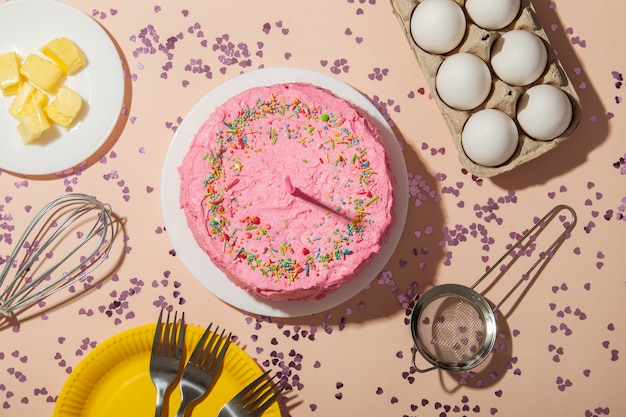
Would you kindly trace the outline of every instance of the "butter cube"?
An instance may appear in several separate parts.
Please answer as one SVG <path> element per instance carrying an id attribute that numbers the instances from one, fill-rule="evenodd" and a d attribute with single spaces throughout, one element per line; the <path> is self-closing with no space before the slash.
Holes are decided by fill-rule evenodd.
<path id="1" fill-rule="evenodd" d="M 30 113 L 32 113 L 36 108 L 40 108 L 46 105 L 48 99 L 47 95 L 28 82 L 23 82 L 19 88 L 9 108 L 9 113 L 17 119 L 21 119 Z"/>
<path id="2" fill-rule="evenodd" d="M 66 86 L 61 86 L 58 90 L 56 97 L 50 104 L 46 106 L 44 110 L 49 119 L 65 128 L 69 128 L 76 117 L 82 106 L 82 99 L 79 94 L 78 94 Z"/>
<path id="3" fill-rule="evenodd" d="M 16 93 L 20 83 L 19 62 L 19 56 L 14 52 L 9 52 L 0 54 L 0 88 L 4 95 L 11 95 Z"/>
<path id="4" fill-rule="evenodd" d="M 74 74 L 86 65 L 86 59 L 81 49 L 71 40 L 65 37 L 60 37 L 52 40 L 41 48 L 41 52 L 55 62 L 62 70 L 66 74 Z"/>
<path id="5" fill-rule="evenodd" d="M 54 63 L 39 56 L 34 54 L 29 54 L 20 68 L 20 73 L 38 87 L 50 93 L 54 88 L 57 82 L 63 74 L 62 70 Z"/>
<path id="6" fill-rule="evenodd" d="M 18 125 L 17 128 L 25 144 L 31 143 L 38 139 L 42 134 L 44 132 L 50 128 L 50 124 L 46 116 L 41 108 L 37 107 L 34 111 L 25 116 Z"/>
<path id="7" fill-rule="evenodd" d="M 21 79 L 19 80 L 21 81 L 4 89 L 2 89 L 2 92 L 4 96 L 10 96 L 15 95 L 22 84 Z"/>

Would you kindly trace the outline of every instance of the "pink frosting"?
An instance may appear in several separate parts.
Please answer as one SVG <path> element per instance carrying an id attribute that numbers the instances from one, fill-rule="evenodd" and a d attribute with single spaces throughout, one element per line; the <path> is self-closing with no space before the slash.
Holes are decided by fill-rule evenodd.
<path id="1" fill-rule="evenodd" d="M 216 109 L 198 132 L 179 169 L 181 180 L 181 205 L 196 241 L 220 269 L 237 285 L 258 296 L 281 300 L 297 300 L 322 297 L 356 276 L 380 250 L 387 238 L 394 219 L 393 186 L 395 182 L 380 134 L 373 124 L 349 103 L 326 90 L 303 82 L 254 88 L 238 94 Z"/>

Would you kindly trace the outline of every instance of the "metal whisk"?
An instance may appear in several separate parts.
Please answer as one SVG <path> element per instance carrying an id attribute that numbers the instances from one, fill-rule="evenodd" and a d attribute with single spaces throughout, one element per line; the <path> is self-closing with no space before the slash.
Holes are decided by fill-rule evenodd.
<path id="1" fill-rule="evenodd" d="M 41 208 L 27 226 L 5 263 L 0 275 L 0 315 L 7 316 L 19 309 L 29 306 L 83 279 L 108 258 L 115 235 L 114 223 L 110 206 L 88 195 L 72 193 L 55 198 Z M 8 276 L 15 269 L 17 270 L 13 278 L 3 287 Z"/>

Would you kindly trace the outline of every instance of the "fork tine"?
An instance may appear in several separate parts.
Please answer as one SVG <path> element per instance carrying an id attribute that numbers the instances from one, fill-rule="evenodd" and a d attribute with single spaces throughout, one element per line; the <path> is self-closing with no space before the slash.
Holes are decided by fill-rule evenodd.
<path id="1" fill-rule="evenodd" d="M 229 333 L 224 342 L 215 362 L 214 366 L 219 366 L 223 360 L 225 356 L 227 350 L 231 342 L 232 333 Z"/>
<path id="2" fill-rule="evenodd" d="M 230 342 L 231 333 L 225 340 L 220 349 L 220 345 L 224 337 L 225 330 L 222 330 L 220 335 L 210 349 L 207 348 L 208 358 L 204 364 L 202 368 L 204 371 L 209 372 L 213 368 L 217 368 L 220 364 L 224 356 Z M 217 328 L 216 332 L 212 335 L 217 336 Z M 212 337 L 211 342 L 214 341 Z"/>
<path id="3" fill-rule="evenodd" d="M 168 311 L 165 323 L 163 327 L 163 332 L 160 345 L 159 352 L 161 356 L 168 356 L 169 351 L 170 325 L 170 311 Z"/>
<path id="4" fill-rule="evenodd" d="M 217 333 L 219 329 L 219 325 L 212 334 L 203 350 L 201 357 L 197 362 L 197 366 L 206 371 L 208 370 L 210 365 L 212 362 L 215 355 L 214 353 L 219 345 L 220 339 L 217 339 L 218 337 Z M 225 332 L 222 330 L 222 334 Z"/>
<path id="5" fill-rule="evenodd" d="M 204 332 L 198 342 L 188 362 L 188 363 L 193 364 L 197 363 L 199 357 L 202 355 L 203 351 L 204 344 L 209 334 L 210 330 L 212 326 L 211 322 Z"/>
<path id="6" fill-rule="evenodd" d="M 275 378 L 273 376 L 270 380 L 266 379 L 258 386 L 255 389 L 252 393 L 242 400 L 242 404 L 243 408 L 250 410 L 255 410 L 264 402 L 266 398 L 274 393 L 274 385 L 271 381 Z"/>
<path id="7" fill-rule="evenodd" d="M 266 377 L 271 371 L 267 371 L 262 374 L 250 383 L 243 389 L 239 393 L 235 398 L 237 402 L 240 402 L 249 396 L 252 391 L 253 394 L 258 385 L 264 381 Z"/>
<path id="8" fill-rule="evenodd" d="M 287 388 L 284 384 L 279 384 L 273 381 L 276 377 L 280 377 L 280 372 L 268 379 L 267 377 L 270 371 L 266 371 L 247 385 L 237 394 L 225 404 L 221 408 L 217 417 L 244 417 L 261 417 L 264 412 L 272 405 Z"/>
<path id="9" fill-rule="evenodd" d="M 158 319 L 154 336 L 154 338 L 152 346 L 152 350 L 151 354 L 153 358 L 155 356 L 158 354 L 160 343 L 161 338 L 162 322 L 163 309 L 161 309 Z"/>
<path id="10" fill-rule="evenodd" d="M 173 321 L 170 325 L 169 317 L 170 319 L 170 312 L 168 311 L 167 321 L 165 335 L 163 339 L 164 345 L 164 356 L 174 356 L 175 352 L 176 341 L 177 331 L 177 311 L 174 315 Z"/>
<path id="11" fill-rule="evenodd" d="M 185 327 L 185 323 L 184 319 L 185 319 L 184 311 L 181 316 L 180 324 L 179 325 L 178 338 L 178 342 L 175 354 L 175 357 L 181 358 L 184 346 L 185 333 L 186 329 Z"/>
<path id="12" fill-rule="evenodd" d="M 278 398 L 285 389 L 283 385 L 276 391 L 276 386 L 273 381 L 277 374 L 268 380 L 265 377 L 270 373 L 268 371 L 249 384 L 242 392 L 244 398 L 240 398 L 238 402 L 240 402 L 242 407 L 250 417 L 260 417 L 264 411 L 268 409 Z M 262 379 L 264 381 L 259 384 Z"/>
<path id="13" fill-rule="evenodd" d="M 274 391 L 273 388 L 267 392 L 272 392 L 271 398 L 269 398 L 262 404 L 252 412 L 252 414 L 248 413 L 252 417 L 260 417 L 262 413 L 272 405 L 279 397 L 285 389 L 285 387 L 281 387 L 276 391 Z"/>

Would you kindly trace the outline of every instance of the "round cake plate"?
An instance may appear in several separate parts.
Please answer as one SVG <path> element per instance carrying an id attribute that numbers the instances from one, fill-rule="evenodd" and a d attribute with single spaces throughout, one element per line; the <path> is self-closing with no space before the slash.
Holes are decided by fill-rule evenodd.
<path id="1" fill-rule="evenodd" d="M 43 56 L 39 50 L 44 44 L 57 37 L 67 37 L 77 44 L 87 57 L 87 65 L 77 73 L 66 77 L 63 83 L 78 93 L 83 99 L 83 107 L 74 126 L 67 130 L 55 125 L 39 139 L 33 143 L 25 145 L 16 127 L 19 122 L 9 114 L 8 109 L 14 96 L 3 97 L 0 93 L 0 126 L 2 133 L 0 144 L 0 168 L 23 175 L 44 175 L 56 173 L 80 164 L 100 148 L 113 130 L 119 118 L 124 96 L 124 78 L 120 56 L 113 42 L 103 27 L 90 16 L 79 9 L 55 0 L 13 0 L 0 5 L 0 53 L 16 51 L 23 60 L 30 52 Z"/>
<path id="2" fill-rule="evenodd" d="M 190 111 L 178 128 L 167 153 L 162 173 L 161 202 L 166 229 L 177 255 L 195 279 L 221 300 L 248 313 L 274 317 L 297 317 L 315 314 L 332 308 L 348 300 L 367 287 L 386 265 L 396 249 L 405 225 L 409 198 L 407 169 L 399 142 L 384 117 L 366 97 L 349 85 L 330 76 L 307 69 L 280 67 L 271 67 L 252 71 L 235 77 L 221 84 L 204 96 Z M 180 180 L 178 169 L 197 132 L 215 108 L 233 96 L 250 88 L 290 82 L 306 82 L 329 90 L 339 97 L 349 101 L 372 120 L 380 131 L 391 162 L 391 168 L 396 179 L 394 191 L 396 220 L 392 227 L 388 240 L 369 265 L 354 279 L 319 300 L 293 301 L 279 301 L 258 297 L 234 285 L 197 244 L 187 224 L 185 215 L 179 204 L 180 190 Z"/>

